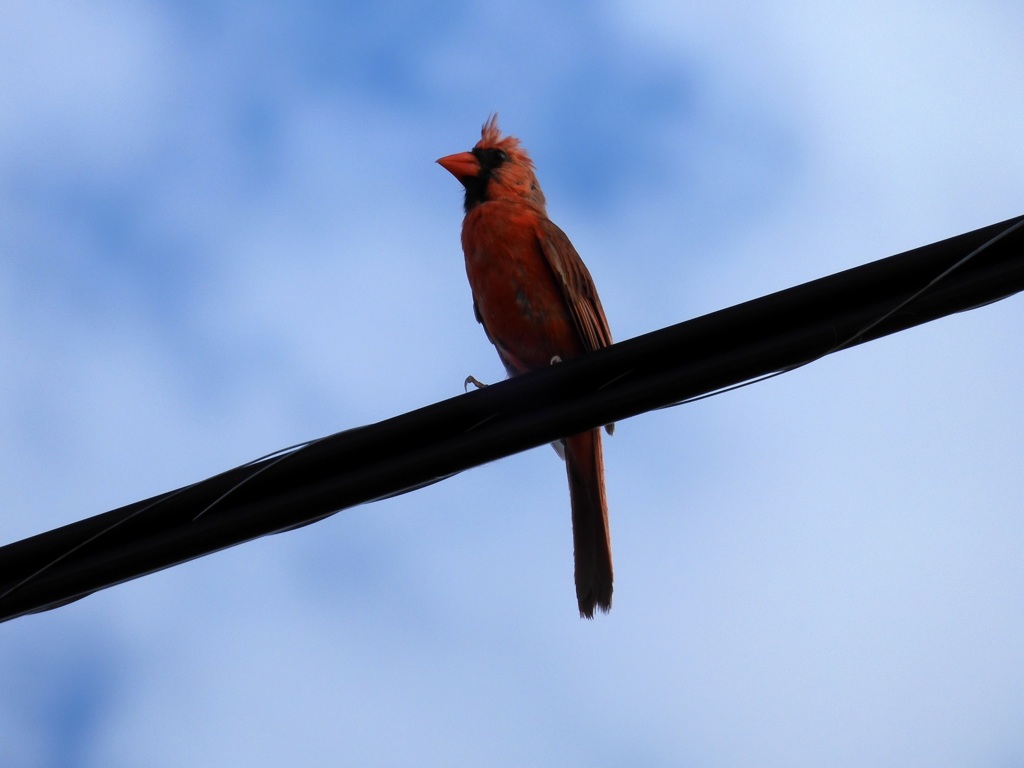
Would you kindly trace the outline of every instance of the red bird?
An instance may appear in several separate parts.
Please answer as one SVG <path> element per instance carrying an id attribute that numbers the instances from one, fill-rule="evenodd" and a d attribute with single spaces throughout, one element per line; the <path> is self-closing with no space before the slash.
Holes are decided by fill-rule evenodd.
<path id="1" fill-rule="evenodd" d="M 472 150 L 443 157 L 437 161 L 465 187 L 465 215 L 461 239 L 474 302 L 474 312 L 511 377 L 612 344 L 611 333 L 591 275 L 566 235 L 547 216 L 545 199 L 535 175 L 533 163 L 517 139 L 502 136 L 494 114 L 482 127 L 481 138 Z M 571 498 L 576 588 L 580 616 L 592 618 L 596 609 L 610 610 L 613 578 L 600 429 L 595 429 L 562 440 Z"/>

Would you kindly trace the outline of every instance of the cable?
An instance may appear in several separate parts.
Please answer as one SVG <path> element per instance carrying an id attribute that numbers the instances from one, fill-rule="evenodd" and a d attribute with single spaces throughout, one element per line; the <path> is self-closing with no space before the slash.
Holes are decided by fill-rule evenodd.
<path id="1" fill-rule="evenodd" d="M 262 536 L 308 525 L 349 507 L 415 490 L 477 465 L 630 416 L 711 396 L 801 367 L 830 354 L 928 321 L 1004 298 L 1024 289 L 1024 215 L 627 340 L 599 351 L 385 420 L 295 445 L 191 485 L 0 547 L 0 621 L 62 605 L 95 591 Z"/>

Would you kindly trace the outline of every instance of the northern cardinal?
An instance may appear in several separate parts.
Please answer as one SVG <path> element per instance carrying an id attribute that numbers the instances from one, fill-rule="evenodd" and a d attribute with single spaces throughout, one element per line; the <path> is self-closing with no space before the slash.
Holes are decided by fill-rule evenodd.
<path id="1" fill-rule="evenodd" d="M 465 187 L 465 215 L 461 238 L 476 316 L 511 377 L 612 344 L 611 333 L 591 275 L 566 235 L 547 216 L 545 198 L 535 175 L 533 163 L 517 138 L 501 135 L 495 114 L 482 127 L 481 138 L 471 151 L 446 156 L 436 161 Z M 592 619 L 596 608 L 607 612 L 611 605 L 613 577 L 600 429 L 593 430 L 563 439 L 571 501 L 576 589 L 580 616 Z"/>

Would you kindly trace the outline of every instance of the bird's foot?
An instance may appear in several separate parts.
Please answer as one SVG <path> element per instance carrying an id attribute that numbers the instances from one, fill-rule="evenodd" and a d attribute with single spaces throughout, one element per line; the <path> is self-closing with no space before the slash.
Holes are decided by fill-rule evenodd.
<path id="1" fill-rule="evenodd" d="M 488 386 L 487 384 L 481 382 L 472 375 L 470 375 L 465 379 L 464 384 L 464 390 L 468 392 L 469 385 L 472 384 L 476 389 L 480 389 L 484 388 Z"/>

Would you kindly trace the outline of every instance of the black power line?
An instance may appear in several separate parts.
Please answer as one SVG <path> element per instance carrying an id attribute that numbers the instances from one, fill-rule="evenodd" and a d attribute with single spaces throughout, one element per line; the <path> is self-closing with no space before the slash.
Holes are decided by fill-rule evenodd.
<path id="1" fill-rule="evenodd" d="M 342 509 L 422 487 L 458 472 L 593 427 L 797 367 L 832 352 L 1010 296 L 1024 288 L 1024 220 L 1021 216 L 681 323 L 551 367 L 374 424 L 325 437 L 186 487 L 0 547 L 0 621 L 65 604 L 95 591 L 259 537 L 316 522 Z"/>

